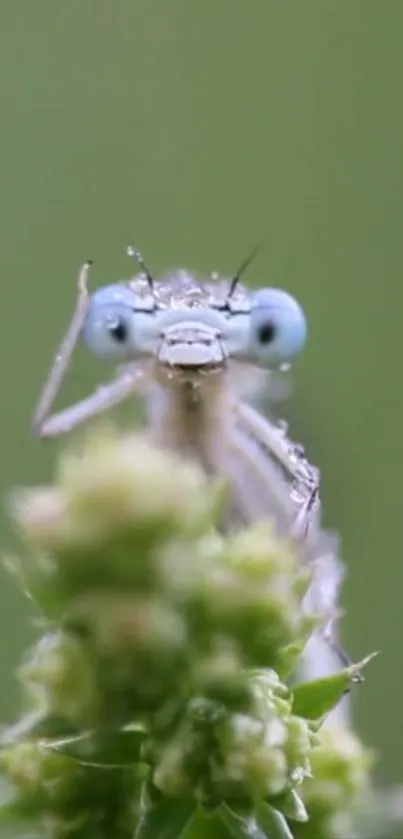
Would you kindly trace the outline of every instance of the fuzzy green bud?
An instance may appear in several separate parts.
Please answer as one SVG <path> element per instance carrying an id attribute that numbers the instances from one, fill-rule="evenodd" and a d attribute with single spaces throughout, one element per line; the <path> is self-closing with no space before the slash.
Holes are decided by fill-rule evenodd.
<path id="1" fill-rule="evenodd" d="M 306 805 L 310 819 L 307 825 L 298 826 L 298 836 L 309 836 L 308 825 L 319 839 L 348 839 L 354 833 L 351 818 L 356 802 L 360 802 L 370 788 L 370 774 L 374 761 L 374 754 L 363 746 L 362 742 L 352 731 L 330 722 L 319 731 L 320 744 L 310 754 L 312 777 L 305 779 L 301 789 L 301 794 Z"/>
<path id="2" fill-rule="evenodd" d="M 23 532 L 37 553 L 36 561 L 44 580 L 49 579 L 59 586 L 65 599 L 94 586 L 152 590 L 164 583 L 164 569 L 159 561 L 158 548 L 174 539 L 187 545 L 189 558 L 189 544 L 212 529 L 220 502 L 221 487 L 210 484 L 201 469 L 151 445 L 144 439 L 134 435 L 115 436 L 104 434 L 90 438 L 80 453 L 66 453 L 59 466 L 56 486 L 23 491 L 14 496 L 13 512 Z"/>
<path id="3" fill-rule="evenodd" d="M 222 557 L 206 582 L 204 607 L 208 620 L 213 627 L 219 627 L 238 640 L 248 666 L 281 667 L 283 650 L 290 645 L 307 638 L 307 621 L 311 630 L 318 625 L 319 617 L 305 615 L 302 604 L 307 584 L 307 574 L 301 575 L 298 553 L 292 543 L 278 538 L 271 523 L 263 523 L 228 538 Z"/>
<path id="4" fill-rule="evenodd" d="M 71 634 L 60 630 L 43 636 L 26 663 L 21 669 L 20 675 L 24 685 L 42 711 L 71 721 L 78 724 L 88 724 L 96 717 L 99 698 L 94 667 L 94 660 L 80 639 Z"/>
<path id="5" fill-rule="evenodd" d="M 133 795 L 138 785 L 135 773 L 131 769 L 102 771 L 90 766 L 84 766 L 66 756 L 55 753 L 44 744 L 39 745 L 28 740 L 3 750 L 0 756 L 0 768 L 11 789 L 8 811 L 12 819 L 20 814 L 23 819 L 29 818 L 39 829 L 41 835 L 55 839 L 75 839 L 79 836 L 84 836 L 88 839 L 99 839 L 101 825 L 105 818 L 105 801 L 109 802 L 111 818 L 116 805 L 118 809 L 114 822 L 118 835 L 129 839 L 134 816 Z"/>

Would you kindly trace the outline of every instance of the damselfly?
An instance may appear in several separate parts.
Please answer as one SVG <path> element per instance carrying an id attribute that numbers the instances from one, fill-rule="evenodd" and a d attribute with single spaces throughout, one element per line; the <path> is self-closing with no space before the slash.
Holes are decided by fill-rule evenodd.
<path id="1" fill-rule="evenodd" d="M 196 457 L 208 474 L 226 476 L 230 489 L 230 502 L 224 530 L 263 519 L 274 518 L 279 533 L 297 539 L 303 563 L 316 563 L 318 571 L 308 596 L 315 606 L 336 616 L 339 589 L 343 574 L 336 537 L 323 530 L 320 523 L 319 470 L 309 463 L 302 447 L 289 440 L 286 426 L 260 414 L 244 396 L 255 389 L 264 374 L 270 393 L 270 376 L 300 352 L 308 335 L 305 314 L 296 299 L 282 289 L 267 288 L 249 292 L 241 282 L 241 275 L 251 261 L 252 254 L 231 279 L 222 279 L 214 274 L 208 282 L 181 268 L 154 280 L 138 251 L 131 247 L 127 250 L 137 261 L 142 271 L 132 278 L 89 293 L 90 262 L 85 263 L 79 273 L 76 308 L 41 395 L 34 419 L 34 430 L 41 438 L 59 436 L 138 392 L 145 396 L 149 419 L 148 433 L 157 443 Z M 111 381 L 71 407 L 52 415 L 51 410 L 78 341 L 83 339 L 92 354 L 120 365 Z M 335 649 L 330 624 L 319 648 L 317 636 L 307 660 L 309 675 L 318 676 L 335 669 Z"/>

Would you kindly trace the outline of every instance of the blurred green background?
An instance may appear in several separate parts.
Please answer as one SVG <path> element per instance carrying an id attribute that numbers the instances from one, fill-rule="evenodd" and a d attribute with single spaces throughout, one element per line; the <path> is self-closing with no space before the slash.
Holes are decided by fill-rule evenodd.
<path id="1" fill-rule="evenodd" d="M 102 285 L 130 272 L 124 248 L 130 238 L 143 250 L 154 272 L 180 264 L 204 271 L 232 272 L 255 242 L 264 237 L 269 244 L 248 274 L 249 283 L 282 285 L 300 298 L 311 322 L 308 350 L 294 368 L 295 394 L 281 409 L 291 421 L 292 434 L 306 443 L 311 458 L 322 467 L 327 524 L 341 530 L 349 574 L 345 592 L 344 642 L 354 657 L 379 648 L 383 654 L 368 670 L 366 684 L 356 692 L 356 718 L 363 737 L 380 750 L 382 779 L 403 781 L 401 765 L 403 685 L 403 549 L 401 500 L 403 399 L 401 389 L 403 290 L 403 213 L 402 0 L 308 0 L 291 2 L 270 0 L 44 0 L 0 5 L 0 245 L 1 487 L 4 499 L 11 486 L 48 480 L 57 444 L 39 444 L 29 435 L 32 410 L 50 359 L 72 309 L 78 265 L 89 256 L 97 261 L 94 282 Z M 0 595 L 0 716 L 5 720 L 15 715 L 19 696 L 14 668 L 34 632 L 27 603 L 2 571 Z M 78 357 L 64 400 L 78 398 L 108 372 Z M 16 546 L 5 514 L 0 537 L 5 549 Z"/>

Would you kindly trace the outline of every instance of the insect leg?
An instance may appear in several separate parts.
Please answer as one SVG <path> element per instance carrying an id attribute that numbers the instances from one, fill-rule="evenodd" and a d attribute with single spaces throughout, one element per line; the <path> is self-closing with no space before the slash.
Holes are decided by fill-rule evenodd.
<path id="1" fill-rule="evenodd" d="M 297 486 L 301 478 L 300 463 L 298 457 L 290 457 L 290 447 L 281 430 L 275 427 L 248 404 L 239 401 L 236 405 L 236 412 L 247 433 L 253 436 L 267 451 L 268 458 L 272 454 L 283 467 Z M 318 541 L 319 554 L 321 545 L 314 535 L 320 536 L 320 527 L 319 518 L 320 508 L 319 485 L 319 475 L 307 465 L 302 472 L 306 482 L 304 497 L 292 522 L 291 535 L 296 541 L 300 541 L 302 545 Z M 323 573 L 327 575 L 327 580 L 323 582 L 327 589 L 331 588 L 329 610 L 336 609 L 339 588 L 341 582 L 340 578 L 339 565 L 335 558 L 329 557 L 329 562 L 323 557 Z M 353 664 L 350 658 L 333 637 L 332 628 L 319 632 L 329 650 L 344 668 Z M 359 673 L 352 681 L 359 682 L 363 681 L 363 677 Z"/>
<path id="2" fill-rule="evenodd" d="M 271 423 L 250 405 L 239 400 L 235 405 L 235 409 L 240 421 L 245 427 L 269 452 L 273 454 L 284 467 L 291 476 L 298 477 L 297 465 L 292 463 L 289 458 L 288 447 L 284 445 L 284 435 L 281 429 L 275 426 Z"/>
<path id="3" fill-rule="evenodd" d="M 67 370 L 70 364 L 73 353 L 82 329 L 88 308 L 89 300 L 88 284 L 92 262 L 88 261 L 81 267 L 78 278 L 75 310 L 67 330 L 59 347 L 43 387 L 34 413 L 33 424 L 34 433 L 39 436 L 47 436 L 44 431 L 50 411 L 61 386 Z"/>
<path id="4" fill-rule="evenodd" d="M 54 415 L 44 418 L 41 423 L 36 429 L 36 433 L 43 438 L 54 437 L 69 432 L 75 427 L 92 417 L 106 411 L 121 402 L 135 391 L 139 381 L 143 380 L 144 370 L 133 366 L 128 368 L 109 383 L 98 388 L 88 397 Z"/>
<path id="5" fill-rule="evenodd" d="M 238 495 L 245 505 L 244 517 L 249 523 L 270 518 L 274 519 L 278 528 L 283 535 L 288 535 L 293 513 L 293 508 L 289 496 L 289 490 L 283 476 L 273 463 L 263 456 L 259 448 L 251 438 L 235 427 L 229 427 L 227 433 L 227 446 L 231 468 L 231 478 Z"/>

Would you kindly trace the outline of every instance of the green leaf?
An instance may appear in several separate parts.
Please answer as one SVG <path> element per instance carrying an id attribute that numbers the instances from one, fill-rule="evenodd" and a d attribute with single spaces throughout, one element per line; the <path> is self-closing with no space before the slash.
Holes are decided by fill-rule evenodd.
<path id="1" fill-rule="evenodd" d="M 268 839 L 293 839 L 293 836 L 284 815 L 279 811 L 263 801 L 259 801 L 255 803 L 255 814 L 257 822 L 263 829 Z"/>
<path id="2" fill-rule="evenodd" d="M 149 809 L 142 818 L 134 834 L 134 839 L 179 839 L 184 833 L 195 812 L 195 805 L 192 799 L 167 799 L 157 806 Z"/>
<path id="3" fill-rule="evenodd" d="M 328 677 L 298 684 L 293 687 L 293 713 L 307 719 L 315 720 L 321 718 L 327 714 L 336 706 L 360 675 L 362 670 L 378 653 L 374 653 L 359 662 L 347 667 Z"/>
<path id="4" fill-rule="evenodd" d="M 254 818 L 240 815 L 235 812 L 225 803 L 219 807 L 218 814 L 222 821 L 235 839 L 269 839 L 266 835 L 259 827 Z"/>
<path id="5" fill-rule="evenodd" d="M 289 819 L 301 823 L 306 823 L 309 819 L 305 804 L 295 789 L 291 789 L 286 792 L 276 797 L 271 803 Z"/>
<path id="6" fill-rule="evenodd" d="M 147 735 L 143 729 L 126 729 L 121 731 L 100 733 L 89 732 L 77 737 L 60 739 L 60 740 L 40 743 L 42 747 L 70 757 L 83 764 L 102 767 L 120 767 L 128 765 L 133 765 L 141 761 L 141 747 Z"/>

